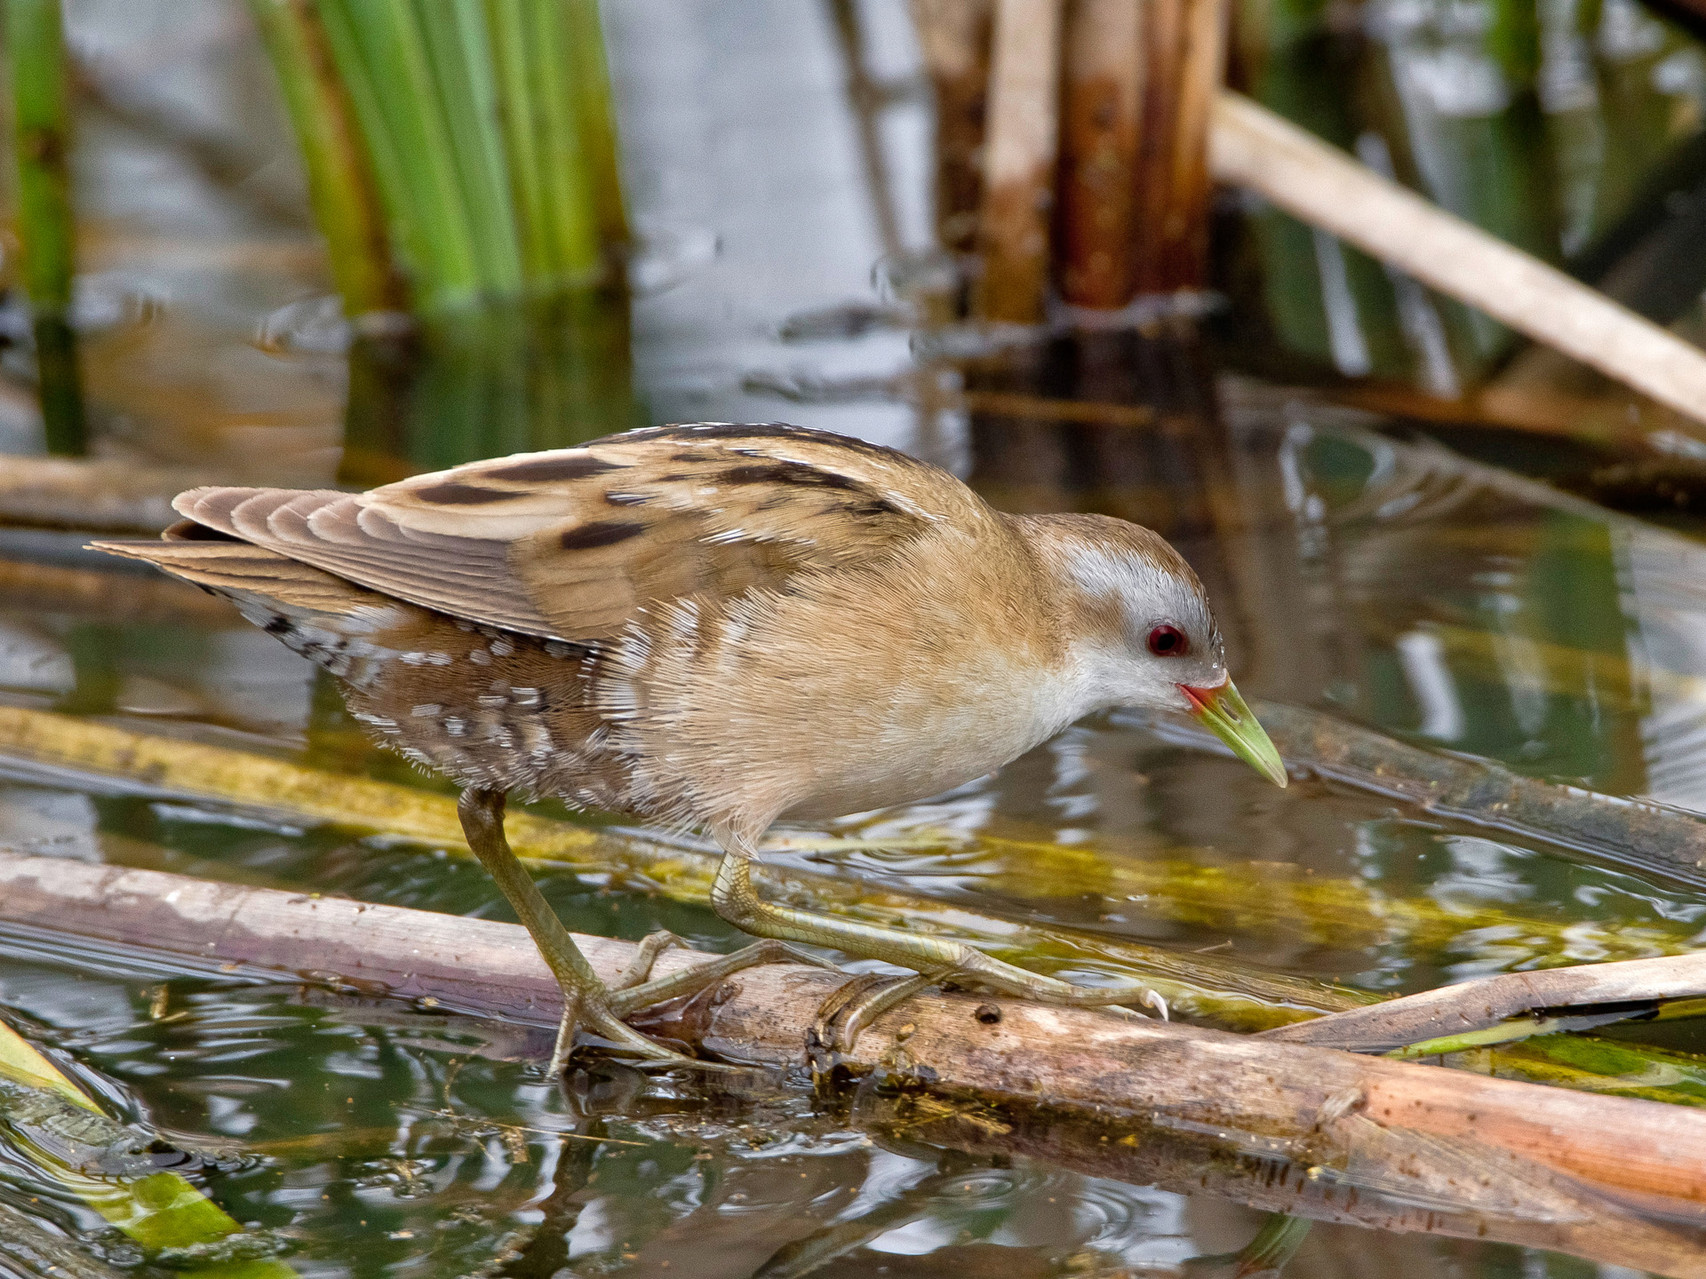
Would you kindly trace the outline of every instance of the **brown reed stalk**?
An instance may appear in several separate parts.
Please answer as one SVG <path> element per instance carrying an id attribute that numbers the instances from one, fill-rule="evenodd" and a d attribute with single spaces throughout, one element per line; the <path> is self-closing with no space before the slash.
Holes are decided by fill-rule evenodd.
<path id="1" fill-rule="evenodd" d="M 993 0 L 912 0 L 911 11 L 935 97 L 936 121 L 935 221 L 940 244 L 954 253 L 971 253 L 975 248 L 983 188 L 983 154 L 992 34 Z"/>
<path id="2" fill-rule="evenodd" d="M 1209 118 L 1225 72 L 1227 0 L 1153 0 L 1148 63 L 1145 129 L 1139 177 L 1136 278 L 1141 292 L 1168 292 L 1202 287 L 1206 279 L 1208 251 L 1208 219 L 1212 187 L 1207 158 Z"/>
<path id="3" fill-rule="evenodd" d="M 1132 271 L 1139 152 L 1143 119 L 1143 0 L 1072 0 L 1067 9 L 1064 45 L 1058 250 L 1060 294 L 1071 305 L 1102 309 L 1120 308 L 1130 300 L 1134 286 Z"/>
<path id="4" fill-rule="evenodd" d="M 1050 217 L 1058 151 L 1059 115 L 1058 102 L 1062 0 L 996 0 L 991 66 L 981 230 L 984 265 L 978 308 L 985 320 L 1029 325 L 1042 319 L 1049 275 Z"/>

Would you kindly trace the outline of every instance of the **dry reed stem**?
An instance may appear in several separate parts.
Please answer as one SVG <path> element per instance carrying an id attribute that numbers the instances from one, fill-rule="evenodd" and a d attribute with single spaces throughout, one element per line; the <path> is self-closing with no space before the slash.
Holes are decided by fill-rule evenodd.
<path id="1" fill-rule="evenodd" d="M 0 468 L 0 521 L 113 532 L 158 532 L 177 518 L 170 506 L 171 498 L 185 488 L 207 481 L 205 476 L 164 468 L 146 467 L 119 460 L 87 460 L 70 458 L 7 456 Z"/>
<path id="2" fill-rule="evenodd" d="M 996 0 L 993 51 L 987 112 L 982 234 L 984 273 L 979 294 L 983 318 L 996 322 L 1030 324 L 1042 319 L 1049 271 L 1051 205 L 1058 150 L 1058 94 L 1063 0 Z"/>
<path id="3" fill-rule="evenodd" d="M 1224 77 L 1228 13 L 1226 0 L 1174 0 L 1177 7 L 1177 37 L 1171 46 L 1155 45 L 1155 56 L 1171 62 L 1164 80 L 1175 87 L 1169 111 L 1157 126 L 1156 167 L 1145 175 L 1160 185 L 1157 221 L 1138 230 L 1145 239 L 1140 275 L 1146 290 L 1164 292 L 1202 288 L 1207 281 L 1209 208 L 1212 191 L 1208 159 L 1209 120 Z"/>
<path id="4" fill-rule="evenodd" d="M 1032 1154 L 1105 1175 L 1205 1188 L 1251 1204 L 1335 1221 L 1522 1243 L 1680 1276 L 1706 1276 L 1706 1114 L 1630 1099 L 1597 1097 L 1340 1052 L 1099 1013 L 955 995 L 922 996 L 880 1017 L 832 1063 L 856 1074 L 881 1071 L 894 1087 L 864 1095 L 864 1117 L 902 1128 L 914 1139 Z M 41 858 L 0 855 L 0 916 L 16 931 L 170 953 L 201 967 L 247 965 L 463 1010 L 554 1026 L 560 997 L 526 932 L 514 925 Z M 742 973 L 706 996 L 652 1018 L 651 1026 L 717 1057 L 801 1072 L 831 1065 L 812 1039 L 818 1011 L 847 976 L 780 963 Z M 606 979 L 623 970 L 636 948 L 607 938 L 576 937 Z M 671 952 L 659 965 L 670 972 L 695 957 Z"/>
<path id="5" fill-rule="evenodd" d="M 1133 279 L 1138 293 L 1153 293 L 1163 289 L 1159 252 L 1169 212 L 1171 195 L 1172 147 L 1181 90 L 1184 0 L 1147 0 L 1144 15 L 1145 52 L 1143 121 L 1137 169 L 1134 224 Z"/>
<path id="6" fill-rule="evenodd" d="M 1294 216 L 1334 234 L 1435 288 L 1655 399 L 1696 422 L 1706 422 L 1706 353 L 1551 267 L 1388 180 L 1253 101 L 1236 94 L 1222 93 L 1214 105 L 1209 163 L 1217 180 L 1251 189 Z"/>

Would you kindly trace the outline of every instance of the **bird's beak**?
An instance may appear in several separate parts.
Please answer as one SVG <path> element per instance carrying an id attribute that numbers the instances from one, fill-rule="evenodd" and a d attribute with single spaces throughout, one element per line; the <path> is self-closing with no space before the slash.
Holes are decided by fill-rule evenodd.
<path id="1" fill-rule="evenodd" d="M 1177 685 L 1189 703 L 1192 715 L 1208 727 L 1229 746 L 1233 753 L 1282 788 L 1287 785 L 1288 777 L 1278 751 L 1230 679 L 1215 687 L 1197 687 L 1183 684 Z"/>

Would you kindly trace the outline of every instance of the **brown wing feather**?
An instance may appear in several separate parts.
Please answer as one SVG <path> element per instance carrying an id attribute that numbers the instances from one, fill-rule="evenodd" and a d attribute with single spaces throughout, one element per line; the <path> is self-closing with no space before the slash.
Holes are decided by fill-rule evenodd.
<path id="1" fill-rule="evenodd" d="M 184 493 L 175 505 L 189 519 L 380 591 L 467 619 L 548 637 L 582 641 L 612 636 L 647 605 L 692 595 L 729 599 L 756 588 L 779 588 L 793 574 L 851 568 L 882 559 L 942 520 L 990 519 L 988 509 L 953 476 L 892 450 L 801 428 L 708 425 L 641 430 L 592 442 L 581 448 L 477 462 L 355 495 L 336 492 L 214 488 Z"/>

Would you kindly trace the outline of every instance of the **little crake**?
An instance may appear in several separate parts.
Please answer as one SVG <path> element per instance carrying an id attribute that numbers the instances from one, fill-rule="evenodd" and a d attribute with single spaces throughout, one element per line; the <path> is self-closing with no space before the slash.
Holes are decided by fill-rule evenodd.
<path id="1" fill-rule="evenodd" d="M 942 978 L 1061 1003 L 1160 1002 L 1141 986 L 1087 988 L 1014 968 L 966 945 L 771 905 L 754 893 L 749 869 L 761 836 L 779 818 L 819 819 L 923 798 L 993 771 L 1088 713 L 1117 705 L 1192 712 L 1276 784 L 1286 784 L 1279 756 L 1228 678 L 1220 635 L 1197 577 L 1159 535 L 1117 519 L 1084 515 L 1010 516 L 993 510 L 950 474 L 901 453 L 856 440 L 792 427 L 711 424 L 638 430 L 567 450 L 477 462 L 361 493 L 222 487 L 187 491 L 174 504 L 184 519 L 155 544 L 102 544 L 230 597 L 246 617 L 341 678 L 353 713 L 384 743 L 456 780 L 468 839 L 535 937 L 566 994 L 558 1065 L 578 1024 L 643 1058 L 674 1056 L 621 1023 L 621 1016 L 692 983 L 635 972 L 615 991 L 600 984 L 503 840 L 502 810 L 511 788 L 711 833 L 725 851 L 712 902 L 730 923 L 773 941 L 693 970 L 698 985 L 805 941 L 911 968 L 921 975 L 889 998 Z"/>

